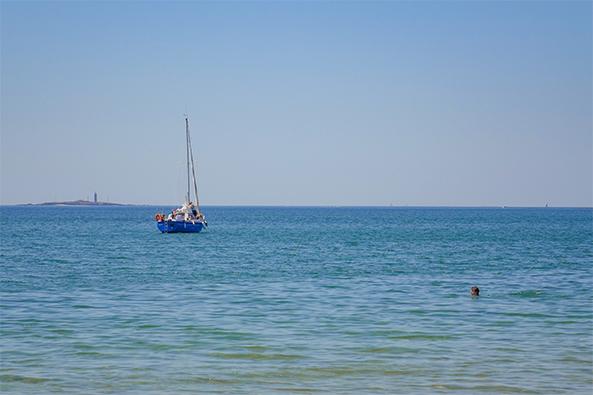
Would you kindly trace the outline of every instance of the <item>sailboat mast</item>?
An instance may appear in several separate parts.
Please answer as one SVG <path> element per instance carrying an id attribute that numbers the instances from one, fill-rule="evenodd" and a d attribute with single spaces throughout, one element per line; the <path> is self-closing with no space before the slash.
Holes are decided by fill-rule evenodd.
<path id="1" fill-rule="evenodd" d="M 188 119 L 187 115 L 185 115 L 186 137 L 186 152 L 187 174 L 187 188 L 186 203 L 190 203 L 190 151 L 189 128 Z"/>
<path id="2" fill-rule="evenodd" d="M 193 182 L 195 197 L 196 201 L 195 202 L 196 211 L 200 214 L 199 200 L 198 196 L 197 183 L 195 172 L 195 167 L 194 163 L 193 150 L 191 142 L 191 137 L 188 132 L 189 141 L 189 145 L 191 164 L 191 169 L 193 178 Z"/>

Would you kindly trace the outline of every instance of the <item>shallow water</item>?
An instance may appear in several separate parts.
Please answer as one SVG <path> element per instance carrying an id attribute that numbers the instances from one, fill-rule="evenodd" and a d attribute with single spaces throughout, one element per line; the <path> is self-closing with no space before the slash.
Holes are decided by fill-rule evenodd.
<path id="1" fill-rule="evenodd" d="M 543 393 L 591 394 L 593 361 L 593 211 L 589 209 L 351 208 L 271 208 L 205 207 L 210 229 L 200 234 L 160 234 L 151 218 L 160 207 L 1 207 L 0 283 L 1 331 L 0 390 L 11 393 L 239 393 Z M 468 289 L 477 284 L 481 290 L 480 298 L 470 298 Z"/>

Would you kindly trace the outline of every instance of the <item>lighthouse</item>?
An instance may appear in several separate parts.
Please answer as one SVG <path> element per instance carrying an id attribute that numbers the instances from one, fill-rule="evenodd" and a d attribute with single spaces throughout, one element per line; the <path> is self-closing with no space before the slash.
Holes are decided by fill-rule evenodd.
<path id="1" fill-rule="evenodd" d="M 97 204 L 98 203 L 97 198 L 97 194 L 95 191 L 94 196 L 94 203 Z"/>

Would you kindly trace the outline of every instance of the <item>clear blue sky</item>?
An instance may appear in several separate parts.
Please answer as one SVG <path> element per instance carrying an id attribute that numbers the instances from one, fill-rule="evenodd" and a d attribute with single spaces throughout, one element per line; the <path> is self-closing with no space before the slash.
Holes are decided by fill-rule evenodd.
<path id="1" fill-rule="evenodd" d="M 388 205 L 462 205 L 591 206 L 593 197 L 592 52 L 592 2 L 579 2 L 204 2 L 160 3 L 156 2 L 1 2 L 1 203 L 6 204 L 87 198 L 96 190 L 100 198 L 132 203 L 175 204 L 182 200 L 184 185 L 184 111 L 189 112 L 199 169 L 199 187 L 203 204 Z"/>

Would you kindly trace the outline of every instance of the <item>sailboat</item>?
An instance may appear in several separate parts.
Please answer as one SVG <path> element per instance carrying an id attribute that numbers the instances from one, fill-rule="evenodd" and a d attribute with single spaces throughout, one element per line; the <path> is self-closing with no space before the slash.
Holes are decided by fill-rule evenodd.
<path id="1" fill-rule="evenodd" d="M 189 124 L 188 115 L 185 115 L 186 151 L 187 173 L 187 193 L 185 198 L 185 202 L 181 207 L 174 210 L 166 216 L 161 213 L 156 213 L 155 218 L 157 224 L 157 228 L 163 233 L 197 233 L 207 226 L 207 222 L 205 217 L 200 208 L 198 194 L 193 153 L 189 128 Z M 196 201 L 191 201 L 191 192 L 190 188 L 191 180 L 193 180 L 193 190 Z"/>

